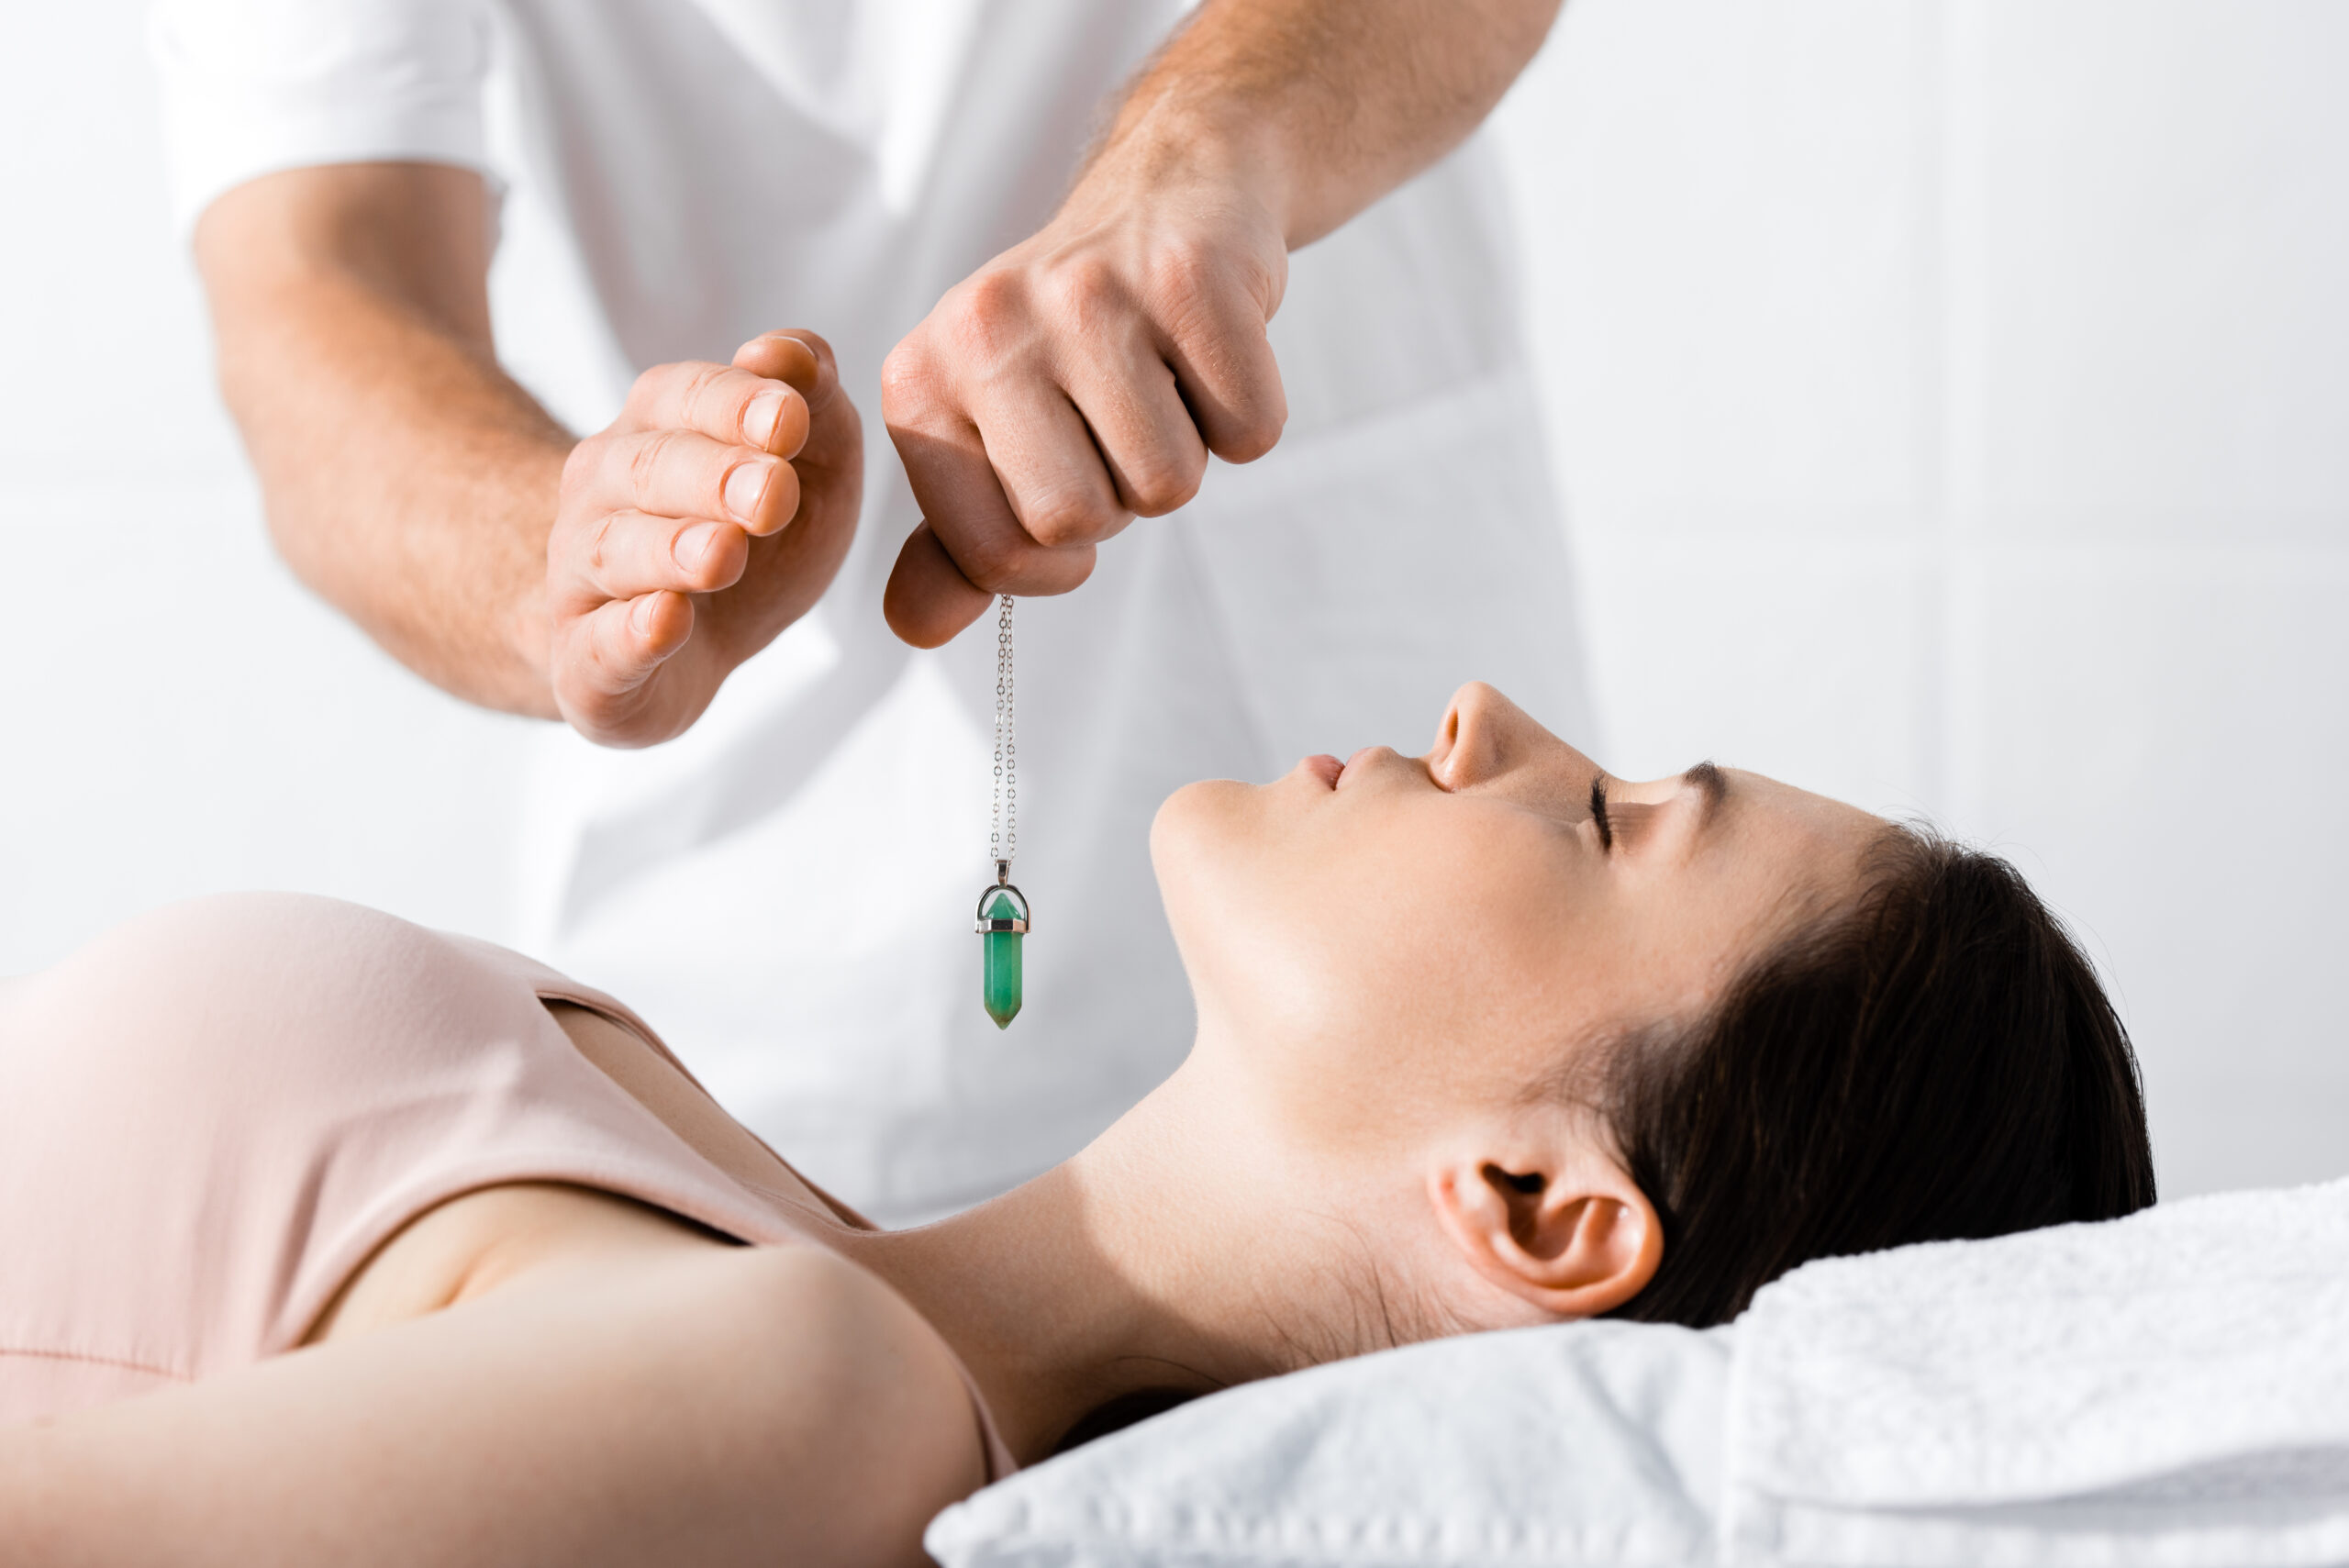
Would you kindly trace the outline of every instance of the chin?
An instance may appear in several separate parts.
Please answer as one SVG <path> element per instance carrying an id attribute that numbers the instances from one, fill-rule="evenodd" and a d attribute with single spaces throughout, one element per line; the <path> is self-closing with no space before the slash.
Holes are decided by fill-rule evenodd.
<path id="1" fill-rule="evenodd" d="M 1154 873 L 1174 936 L 1188 962 L 1191 955 L 1186 934 L 1193 907 L 1212 906 L 1218 896 L 1219 869 L 1233 867 L 1249 852 L 1247 841 L 1256 788 L 1235 781 L 1219 779 L 1197 782 L 1174 792 L 1159 807 L 1150 831 L 1150 851 Z"/>
<path id="2" fill-rule="evenodd" d="M 1199 781 L 1178 789 L 1163 801 L 1153 817 L 1149 840 L 1153 869 L 1163 890 L 1171 891 L 1172 885 L 1236 848 L 1247 797 L 1254 793 L 1252 786 L 1227 779 Z"/>

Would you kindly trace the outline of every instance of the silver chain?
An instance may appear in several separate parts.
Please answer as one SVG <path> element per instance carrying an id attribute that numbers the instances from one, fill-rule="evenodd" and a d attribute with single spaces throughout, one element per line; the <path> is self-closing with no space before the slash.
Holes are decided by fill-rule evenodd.
<path id="1" fill-rule="evenodd" d="M 998 664 L 995 719 L 994 797 L 990 840 L 990 857 L 1000 868 L 1008 868 L 1017 851 L 1017 751 L 1016 746 L 1013 633 L 1013 597 L 1002 595 L 997 627 Z"/>

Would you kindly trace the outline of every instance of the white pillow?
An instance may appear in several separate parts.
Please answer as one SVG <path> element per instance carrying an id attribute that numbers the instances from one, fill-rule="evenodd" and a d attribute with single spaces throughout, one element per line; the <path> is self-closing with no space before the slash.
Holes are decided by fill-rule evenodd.
<path id="1" fill-rule="evenodd" d="M 1204 1399 L 986 1489 L 934 1521 L 927 1543 L 947 1568 L 1642 1568 L 1718 1563 L 1984 1568 L 2314 1568 L 2349 1562 L 2349 1180 L 2321 1187 L 2205 1196 L 2112 1221 L 1812 1262 L 1765 1288 L 1735 1326 L 1706 1332 L 1617 1323 L 1575 1325 L 1449 1340 L 1318 1369 Z"/>
<path id="2" fill-rule="evenodd" d="M 1209 1396 L 1022 1473 L 941 1514 L 925 1538 L 929 1551 L 948 1568 L 1668 1568 L 1713 1563 L 1731 1328 L 1708 1331 L 1622 1323 L 1585 1323 L 1453 1339 L 1336 1363 Z"/>

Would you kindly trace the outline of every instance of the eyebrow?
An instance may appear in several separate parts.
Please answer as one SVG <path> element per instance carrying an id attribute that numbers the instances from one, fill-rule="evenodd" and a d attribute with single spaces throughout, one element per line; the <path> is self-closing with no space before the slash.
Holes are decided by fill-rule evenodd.
<path id="1" fill-rule="evenodd" d="M 1682 776 L 1683 784 L 1699 789 L 1705 797 L 1699 826 L 1718 811 L 1729 791 L 1729 782 L 1723 770 L 1710 761 L 1703 761 L 1689 768 Z"/>

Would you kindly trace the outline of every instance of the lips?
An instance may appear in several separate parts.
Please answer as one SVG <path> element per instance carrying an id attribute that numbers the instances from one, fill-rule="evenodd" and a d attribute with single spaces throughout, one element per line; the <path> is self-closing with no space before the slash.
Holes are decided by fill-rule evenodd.
<path id="1" fill-rule="evenodd" d="M 1309 774 L 1322 781 L 1327 787 L 1335 790 L 1345 765 L 1332 755 L 1316 754 L 1303 759 L 1299 765 Z"/>

